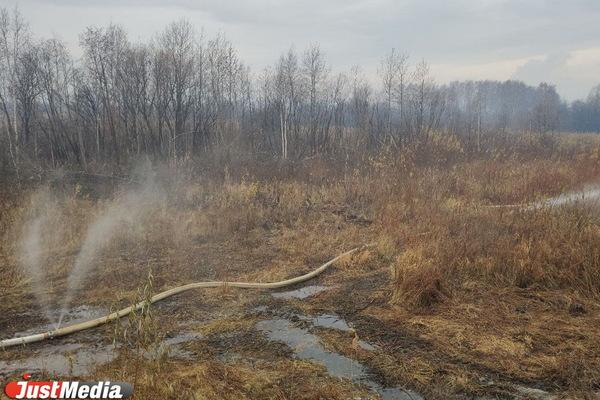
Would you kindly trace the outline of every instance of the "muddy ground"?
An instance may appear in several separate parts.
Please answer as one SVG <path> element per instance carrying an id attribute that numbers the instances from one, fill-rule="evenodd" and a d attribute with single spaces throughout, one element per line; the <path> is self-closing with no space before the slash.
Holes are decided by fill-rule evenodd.
<path id="1" fill-rule="evenodd" d="M 124 344 L 121 332 L 137 322 L 124 319 L 119 323 L 30 346 L 2 351 L 0 375 L 5 380 L 17 377 L 25 371 L 40 376 L 102 379 L 114 379 L 115 371 L 133 367 L 121 357 L 142 358 L 141 363 L 157 363 L 162 366 L 157 378 L 168 382 L 172 375 L 189 373 L 201 366 L 208 369 L 207 374 L 222 373 L 209 386 L 192 394 L 196 398 L 325 398 L 400 399 L 447 398 L 452 387 L 447 380 L 462 379 L 475 385 L 472 393 L 452 393 L 451 398 L 552 398 L 553 383 L 522 379 L 498 371 L 490 362 L 474 363 L 437 345 L 414 320 L 408 325 L 396 316 L 386 300 L 389 296 L 387 285 L 389 270 L 377 269 L 347 274 L 338 266 L 314 280 L 285 290 L 272 291 L 256 291 L 240 289 L 210 289 L 186 293 L 152 306 L 153 338 L 138 348 L 136 342 Z M 1 337 L 11 337 L 43 331 L 51 327 L 38 312 L 24 308 L 2 312 Z M 110 305 L 101 302 L 97 305 L 76 307 L 68 316 L 68 322 L 75 322 L 102 315 L 110 309 Z M 241 376 L 228 376 L 228 370 L 243 371 Z M 528 312 L 515 309 L 514 314 L 520 316 Z M 298 273 L 305 272 L 307 267 L 300 267 Z M 434 318 L 425 314 L 422 318 Z"/>

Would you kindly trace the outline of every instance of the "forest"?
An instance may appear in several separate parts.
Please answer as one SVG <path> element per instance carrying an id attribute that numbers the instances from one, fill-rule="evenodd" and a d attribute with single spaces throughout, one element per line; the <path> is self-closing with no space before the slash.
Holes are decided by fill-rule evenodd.
<path id="1" fill-rule="evenodd" d="M 600 86 L 591 90 L 588 99 L 569 104 L 562 100 L 552 84 L 544 82 L 535 88 L 518 81 L 469 81 L 438 84 L 425 61 L 415 61 L 394 48 L 381 59 L 377 77 L 367 77 L 358 66 L 344 72 L 333 71 L 317 43 L 302 49 L 292 47 L 264 71 L 251 71 L 224 35 L 210 37 L 186 20 L 175 21 L 144 43 L 132 42 L 123 27 L 115 25 L 87 28 L 78 38 L 83 57 L 75 59 L 61 40 L 33 38 L 27 22 L 17 9 L 0 10 L 0 104 L 2 117 L 1 158 L 3 169 L 17 171 L 22 168 L 53 168 L 64 165 L 86 168 L 90 165 L 124 165 L 142 155 L 177 163 L 221 148 L 238 153 L 235 157 L 300 159 L 320 154 L 343 156 L 349 152 L 372 151 L 389 145 L 400 146 L 416 139 L 425 141 L 432 132 L 464 136 L 472 148 L 481 151 L 482 136 L 521 132 L 551 133 L 559 131 L 600 132 Z"/>

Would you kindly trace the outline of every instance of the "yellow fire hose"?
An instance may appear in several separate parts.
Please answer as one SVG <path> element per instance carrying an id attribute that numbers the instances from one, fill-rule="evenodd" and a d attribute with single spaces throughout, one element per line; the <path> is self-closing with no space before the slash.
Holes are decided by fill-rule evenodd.
<path id="1" fill-rule="evenodd" d="M 37 342 L 58 337 L 93 328 L 121 318 L 148 305 L 189 290 L 203 288 L 232 287 L 252 289 L 275 289 L 289 286 L 309 280 L 324 272 L 327 268 L 343 257 L 350 255 L 370 245 L 366 245 L 355 248 L 337 256 L 309 273 L 293 278 L 277 282 L 267 283 L 231 282 L 219 281 L 197 282 L 173 288 L 157 294 L 146 301 L 141 302 L 112 313 L 105 316 L 38 334 L 8 339 L 0 341 L 0 349 Z"/>

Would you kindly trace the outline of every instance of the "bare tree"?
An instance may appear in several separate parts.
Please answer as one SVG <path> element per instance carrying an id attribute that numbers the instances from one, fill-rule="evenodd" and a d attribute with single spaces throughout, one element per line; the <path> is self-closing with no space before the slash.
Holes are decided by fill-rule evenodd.
<path id="1" fill-rule="evenodd" d="M 11 14 L 6 8 L 0 9 L 0 68 L 2 87 L 0 90 L 0 101 L 6 121 L 9 149 L 13 164 L 18 173 L 19 152 L 21 139 L 19 134 L 18 119 L 18 103 L 17 92 L 19 84 L 19 74 L 24 64 L 21 62 L 23 53 L 26 52 L 30 45 L 30 39 L 28 26 L 19 11 L 16 7 Z"/>
<path id="2" fill-rule="evenodd" d="M 38 124 L 46 139 L 46 147 L 53 167 L 59 158 L 67 156 L 67 152 L 64 151 L 65 143 L 64 139 L 68 134 L 70 124 L 73 117 L 70 106 L 74 83 L 73 79 L 74 73 L 71 58 L 63 43 L 55 39 L 51 39 L 40 42 L 39 47 L 38 80 L 40 88 L 40 95 L 39 99 L 42 116 L 38 119 Z M 84 166 L 86 165 L 85 147 L 83 141 L 83 135 L 82 128 L 78 128 L 78 133 L 79 155 Z"/>
<path id="3" fill-rule="evenodd" d="M 109 132 L 111 140 L 110 154 L 118 164 L 120 157 L 117 118 L 119 74 L 119 67 L 123 60 L 124 54 L 129 45 L 125 31 L 120 27 L 112 24 L 105 28 L 89 28 L 81 35 L 80 42 L 84 50 L 84 62 L 91 81 L 91 86 L 99 91 L 102 106 L 100 123 Z"/>
<path id="4" fill-rule="evenodd" d="M 312 44 L 304 53 L 302 61 L 301 73 L 306 85 L 309 99 L 308 110 L 308 137 L 312 153 L 317 154 L 326 140 L 326 130 L 322 129 L 323 108 L 321 107 L 322 101 L 321 97 L 326 84 L 329 71 L 322 53 L 318 45 Z"/>
<path id="5" fill-rule="evenodd" d="M 299 80 L 299 70 L 298 59 L 295 51 L 292 47 L 285 55 L 282 55 L 276 68 L 276 86 L 277 106 L 279 111 L 281 140 L 281 155 L 285 160 L 289 155 L 289 142 L 291 141 L 290 132 L 297 133 L 298 127 L 296 123 L 298 115 L 297 114 L 300 87 Z"/>
<path id="6" fill-rule="evenodd" d="M 394 141 L 394 135 L 392 127 L 393 113 L 392 106 L 394 98 L 397 97 L 397 101 L 400 108 L 400 118 L 402 118 L 403 111 L 405 82 L 408 66 L 407 67 L 408 57 L 405 55 L 397 53 L 393 48 L 390 53 L 382 59 L 379 70 L 379 74 L 381 78 L 386 105 L 386 116 L 387 122 L 386 126 L 388 137 Z"/>

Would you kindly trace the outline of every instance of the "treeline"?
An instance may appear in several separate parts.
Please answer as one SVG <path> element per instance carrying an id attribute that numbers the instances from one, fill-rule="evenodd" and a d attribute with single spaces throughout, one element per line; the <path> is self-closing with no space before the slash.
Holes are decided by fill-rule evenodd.
<path id="1" fill-rule="evenodd" d="M 219 147 L 227 146 L 260 157 L 302 158 L 317 155 L 376 149 L 381 145 L 399 146 L 417 139 L 426 140 L 434 132 L 447 132 L 466 136 L 479 146 L 482 136 L 512 131 L 548 132 L 563 129 L 599 131 L 599 89 L 587 102 L 563 103 L 553 87 L 547 83 L 533 88 L 520 82 L 458 82 L 446 85 L 436 84 L 425 61 L 411 64 L 408 57 L 393 51 L 382 59 L 378 72 L 379 84 L 372 84 L 357 66 L 347 73 L 333 73 L 317 44 L 299 52 L 291 48 L 271 67 L 253 74 L 240 58 L 231 43 L 224 36 L 206 37 L 185 21 L 174 22 L 146 43 L 132 43 L 120 26 L 90 27 L 80 35 L 81 60 L 74 60 L 62 41 L 55 39 L 34 39 L 19 11 L 0 10 L 0 110 L 1 116 L 0 157 L 4 166 L 18 170 L 22 166 L 39 166 L 121 164 L 143 155 L 179 162 Z"/>
<path id="2" fill-rule="evenodd" d="M 573 102 L 569 107 L 564 110 L 563 126 L 566 130 L 570 130 L 578 132 L 593 132 L 600 133 L 600 84 L 592 89 L 587 99 Z"/>

